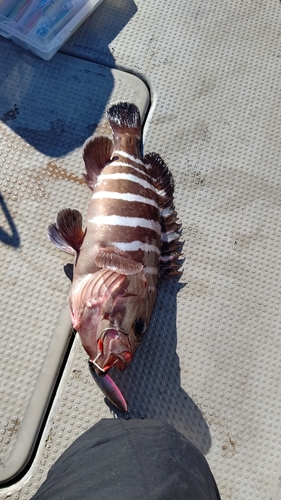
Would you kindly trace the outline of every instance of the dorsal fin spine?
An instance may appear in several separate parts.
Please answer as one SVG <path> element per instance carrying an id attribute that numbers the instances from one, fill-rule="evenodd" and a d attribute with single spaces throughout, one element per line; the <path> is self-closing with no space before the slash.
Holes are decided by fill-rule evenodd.
<path id="1" fill-rule="evenodd" d="M 144 158 L 144 162 L 150 175 L 154 185 L 161 193 L 159 200 L 161 227 L 161 238 L 162 242 L 161 247 L 161 253 L 159 267 L 159 272 L 160 276 L 167 275 L 177 275 L 181 274 L 179 270 L 181 263 L 177 261 L 180 256 L 182 244 L 179 242 L 181 225 L 178 221 L 173 202 L 174 187 L 174 183 L 172 175 L 162 158 L 156 153 L 149 153 Z"/>

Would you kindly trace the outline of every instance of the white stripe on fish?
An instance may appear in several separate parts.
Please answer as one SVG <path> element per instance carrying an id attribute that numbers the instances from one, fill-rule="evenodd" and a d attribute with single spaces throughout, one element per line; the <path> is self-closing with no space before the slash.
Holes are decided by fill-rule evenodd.
<path id="1" fill-rule="evenodd" d="M 101 174 L 99 176 L 98 180 L 97 185 L 99 185 L 105 180 L 125 180 L 133 182 L 139 184 L 143 187 L 152 191 L 158 194 L 159 196 L 163 197 L 167 196 L 164 190 L 159 190 L 156 188 L 150 183 L 134 175 L 125 173 Z"/>
<path id="2" fill-rule="evenodd" d="M 159 209 L 159 204 L 152 199 L 148 198 L 142 196 L 129 193 L 123 193 L 107 191 L 103 191 L 101 192 L 94 192 L 92 199 L 110 199 L 121 200 L 131 202 L 138 202 L 147 204 Z"/>
<path id="3" fill-rule="evenodd" d="M 137 172 L 151 179 L 151 176 L 144 171 L 135 166 L 134 165 L 123 162 L 118 161 L 114 161 L 110 163 L 111 166 L 118 167 L 118 166 L 125 167 L 133 169 Z"/>
<path id="4" fill-rule="evenodd" d="M 125 252 L 130 251 L 132 252 L 135 251 L 141 250 L 145 252 L 154 252 L 160 255 L 160 249 L 155 245 L 149 244 L 139 241 L 135 240 L 137 241 L 127 242 L 128 243 L 120 242 L 112 242 L 112 245 Z"/>
<path id="5" fill-rule="evenodd" d="M 119 155 L 129 159 L 134 162 L 143 166 L 143 162 L 139 159 L 132 155 L 123 151 L 122 151 L 119 150 L 114 152 L 114 155 Z"/>
<path id="6" fill-rule="evenodd" d="M 95 216 L 88 221 L 91 223 L 100 226 L 105 225 L 133 227 L 141 227 L 153 230 L 160 234 L 161 232 L 161 225 L 157 222 L 153 220 L 149 220 L 144 218 L 116 216 L 117 215 L 101 216 Z"/>
<path id="7" fill-rule="evenodd" d="M 160 190 L 156 188 L 150 183 L 132 174 L 122 173 L 104 174 L 100 173 L 98 180 L 97 185 L 101 184 L 103 180 L 126 180 L 139 184 L 141 184 L 143 188 L 149 189 L 154 192 L 158 195 L 158 196 L 166 198 L 166 193 L 164 189 Z"/>

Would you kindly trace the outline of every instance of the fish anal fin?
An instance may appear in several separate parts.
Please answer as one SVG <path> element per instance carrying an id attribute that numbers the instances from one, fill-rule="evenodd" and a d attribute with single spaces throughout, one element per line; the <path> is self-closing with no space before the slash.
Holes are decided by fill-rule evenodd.
<path id="1" fill-rule="evenodd" d="M 57 216 L 56 225 L 58 231 L 65 242 L 77 253 L 78 253 L 82 244 L 85 234 L 84 230 L 82 228 L 82 216 L 79 211 L 67 208 L 60 211 Z"/>
<path id="2" fill-rule="evenodd" d="M 74 256 L 75 255 L 75 251 L 74 250 L 62 236 L 60 233 L 56 224 L 50 224 L 48 228 L 47 233 L 49 240 L 58 248 L 66 253 L 67 253 Z"/>
<path id="3" fill-rule="evenodd" d="M 117 249 L 113 248 L 100 248 L 95 259 L 95 264 L 101 268 L 105 268 L 125 275 L 131 275 L 136 274 L 142 271 L 143 267 L 141 263 L 135 261 L 119 253 Z"/>
<path id="4" fill-rule="evenodd" d="M 97 179 L 105 165 L 110 161 L 113 150 L 113 145 L 112 140 L 105 136 L 96 136 L 98 137 L 91 138 L 85 143 L 84 148 L 83 158 L 85 163 L 86 173 L 84 177 L 88 186 L 93 190 L 96 183 Z"/>

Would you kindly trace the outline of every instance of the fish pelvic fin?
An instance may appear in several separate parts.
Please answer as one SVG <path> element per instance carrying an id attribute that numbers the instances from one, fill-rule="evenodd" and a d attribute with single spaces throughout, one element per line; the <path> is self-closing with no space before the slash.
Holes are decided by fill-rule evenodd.
<path id="1" fill-rule="evenodd" d="M 109 122 L 113 132 L 113 136 L 118 136 L 126 134 L 132 135 L 136 136 L 137 139 L 141 140 L 141 123 L 140 114 L 138 108 L 133 104 L 125 102 L 120 102 L 113 105 L 108 109 L 107 114 Z"/>
<path id="2" fill-rule="evenodd" d="M 118 273 L 125 275 L 131 275 L 136 274 L 142 271 L 143 267 L 141 263 L 135 261 L 122 254 L 118 249 L 112 248 L 100 248 L 95 259 L 95 264 L 101 268 L 109 269 Z"/>
<path id="3" fill-rule="evenodd" d="M 158 201 L 160 209 L 161 235 L 161 252 L 159 266 L 159 275 L 181 275 L 180 269 L 181 264 L 178 260 L 181 254 L 182 243 L 179 241 L 181 232 L 181 225 L 178 220 L 173 201 L 174 189 L 174 183 L 172 175 L 162 158 L 155 152 L 145 155 L 143 161 L 152 180 L 154 186 L 157 190 L 158 194 Z"/>
<path id="4" fill-rule="evenodd" d="M 86 173 L 87 174 L 83 174 L 85 180 L 88 186 L 93 190 L 96 183 L 97 179 L 105 165 L 110 161 L 112 155 L 113 149 L 113 145 L 112 140 L 105 136 L 98 136 L 94 138 L 91 138 L 85 143 L 84 148 L 83 158 L 85 163 Z"/>
<path id="5" fill-rule="evenodd" d="M 51 241 L 60 249 L 72 255 L 79 252 L 86 232 L 82 230 L 82 216 L 79 211 L 67 208 L 62 210 L 58 213 L 56 223 L 49 226 L 48 231 L 48 236 Z"/>

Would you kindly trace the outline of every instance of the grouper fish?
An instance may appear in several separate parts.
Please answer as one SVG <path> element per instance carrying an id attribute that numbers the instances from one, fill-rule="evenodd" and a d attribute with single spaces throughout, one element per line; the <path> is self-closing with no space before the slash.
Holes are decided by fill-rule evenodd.
<path id="1" fill-rule="evenodd" d="M 85 180 L 92 192 L 84 227 L 81 212 L 70 208 L 64 209 L 59 212 L 55 223 L 48 227 L 48 238 L 60 249 L 74 256 L 73 277 L 69 298 L 69 306 L 73 327 L 79 333 L 82 344 L 89 357 L 89 364 L 94 370 L 98 384 L 110 401 L 123 411 L 127 411 L 127 403 L 108 373 L 112 366 L 120 370 L 125 370 L 147 329 L 155 301 L 159 276 L 179 274 L 180 237 L 180 225 L 177 220 L 173 202 L 174 185 L 172 176 L 164 162 L 157 153 L 148 153 L 143 158 L 140 152 L 141 136 L 141 123 L 139 110 L 134 104 L 121 102 L 111 106 L 106 112 L 113 136 L 113 141 L 106 136 L 97 136 L 86 141 L 83 155 L 86 169 Z"/>

